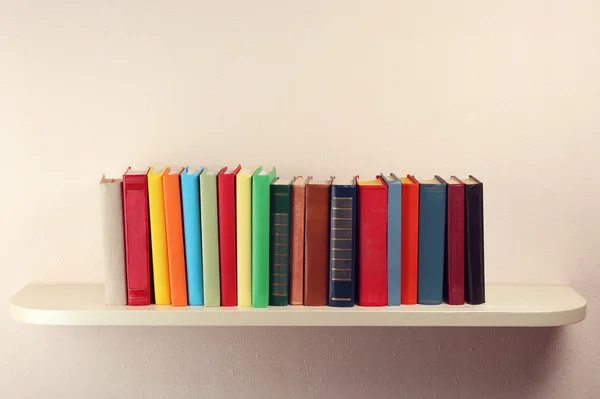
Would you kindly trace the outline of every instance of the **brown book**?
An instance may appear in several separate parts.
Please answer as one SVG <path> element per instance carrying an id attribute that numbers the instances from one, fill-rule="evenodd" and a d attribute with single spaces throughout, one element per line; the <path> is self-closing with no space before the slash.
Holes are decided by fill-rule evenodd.
<path id="1" fill-rule="evenodd" d="M 331 180 L 315 180 L 311 179 L 306 186 L 305 237 L 304 295 L 304 305 L 311 306 L 324 306 L 328 304 L 328 282 L 329 260 L 329 234 L 330 212 L 330 200 Z"/>
<path id="2" fill-rule="evenodd" d="M 291 223 L 290 262 L 290 305 L 304 305 L 304 245 L 305 223 L 305 199 L 306 185 L 310 178 L 304 178 L 300 176 L 295 178 L 291 186 Z"/>

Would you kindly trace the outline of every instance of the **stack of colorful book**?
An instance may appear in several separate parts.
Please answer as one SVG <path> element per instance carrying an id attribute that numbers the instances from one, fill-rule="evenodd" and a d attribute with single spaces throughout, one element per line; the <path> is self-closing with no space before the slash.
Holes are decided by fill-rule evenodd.
<path id="1" fill-rule="evenodd" d="M 395 174 L 379 175 L 371 180 L 330 178 L 322 180 L 299 176 L 291 178 L 278 177 L 275 168 L 242 169 L 239 165 L 234 169 L 209 170 L 205 167 L 133 171 L 129 167 L 120 180 L 101 178 L 101 193 L 106 305 L 227 306 L 258 307 L 296 305 L 345 307 L 358 306 L 392 306 L 418 304 L 481 304 L 485 302 L 483 204 L 483 184 L 473 176 L 463 179 L 455 177 L 422 180 L 410 175 L 398 179 Z"/>

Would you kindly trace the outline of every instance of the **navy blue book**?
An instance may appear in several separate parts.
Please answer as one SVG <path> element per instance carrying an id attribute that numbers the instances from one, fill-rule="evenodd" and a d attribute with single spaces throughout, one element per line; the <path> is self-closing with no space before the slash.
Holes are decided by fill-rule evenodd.
<path id="1" fill-rule="evenodd" d="M 392 173 L 389 175 L 380 174 L 388 188 L 388 216 L 387 237 L 388 281 L 388 306 L 398 306 L 401 302 L 401 242 L 402 208 L 402 184 L 395 174 Z"/>
<path id="2" fill-rule="evenodd" d="M 340 180 L 333 178 L 331 188 L 331 207 L 329 273 L 329 307 L 353 307 L 355 302 L 355 280 L 356 272 L 355 268 L 356 248 L 356 223 L 357 195 L 355 182 L 351 179 L 345 180 Z"/>
<path id="3" fill-rule="evenodd" d="M 417 304 L 441 304 L 443 299 L 443 290 L 445 255 L 446 194 L 447 185 L 442 178 L 437 176 L 430 180 L 418 180 L 420 185 L 419 200 L 419 237 L 418 260 L 418 283 Z"/>

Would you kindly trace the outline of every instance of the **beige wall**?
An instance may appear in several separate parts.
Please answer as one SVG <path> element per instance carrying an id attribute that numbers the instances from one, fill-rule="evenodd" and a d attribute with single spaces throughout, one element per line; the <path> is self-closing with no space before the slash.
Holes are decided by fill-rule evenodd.
<path id="1" fill-rule="evenodd" d="M 2 165 L 0 252 L 0 398 L 147 398 L 180 397 L 321 398 L 401 397 L 406 398 L 600 398 L 599 202 L 600 108 L 600 3 L 592 1 L 240 1 L 36 1 L 0 0 L 0 158 Z M 101 282 L 103 277 L 99 256 L 98 179 L 103 172 L 118 174 L 128 165 L 145 166 L 152 163 L 227 164 L 274 164 L 285 175 L 316 173 L 373 175 L 381 171 L 424 176 L 474 173 L 485 182 L 487 282 L 570 283 L 589 300 L 588 317 L 583 323 L 559 329 L 310 328 L 75 328 L 20 325 L 8 318 L 7 299 L 29 282 Z"/>

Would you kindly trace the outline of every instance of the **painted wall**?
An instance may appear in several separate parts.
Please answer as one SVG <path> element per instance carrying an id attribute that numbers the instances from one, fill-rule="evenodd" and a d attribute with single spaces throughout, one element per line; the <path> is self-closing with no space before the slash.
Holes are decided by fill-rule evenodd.
<path id="1" fill-rule="evenodd" d="M 600 300 L 598 296 L 600 241 L 600 180 L 596 162 L 600 152 L 600 3 L 591 1 L 366 1 L 104 1 L 0 1 L 0 159 L 3 165 L 0 201 L 0 303 L 0 397 L 5 398 L 161 398 L 165 397 L 324 398 L 600 398 Z M 487 282 L 571 284 L 588 299 L 588 319 L 577 325 L 553 329 L 303 328 L 77 328 L 32 326 L 15 323 L 8 316 L 7 299 L 30 282 L 103 282 L 99 245 L 98 182 L 102 173 L 119 174 L 128 166 L 159 164 L 232 165 L 236 163 L 276 165 L 283 174 L 372 174 L 390 171 L 420 175 L 475 174 L 485 182 Z"/>

